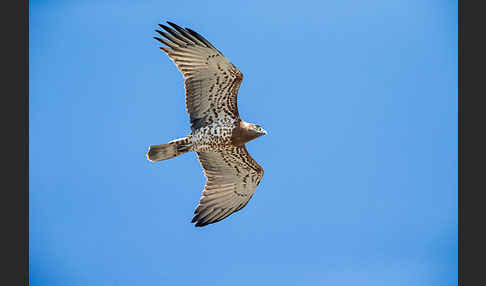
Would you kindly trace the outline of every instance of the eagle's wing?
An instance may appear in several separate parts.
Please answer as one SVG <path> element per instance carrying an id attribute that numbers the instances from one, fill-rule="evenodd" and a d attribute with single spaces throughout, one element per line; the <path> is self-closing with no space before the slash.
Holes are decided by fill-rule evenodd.
<path id="1" fill-rule="evenodd" d="M 157 30 L 156 31 L 168 40 L 156 37 L 153 37 L 170 48 L 161 47 L 175 63 L 185 78 L 186 102 L 187 111 L 190 116 L 191 127 L 192 131 L 218 120 L 233 119 L 239 118 L 237 103 L 237 95 L 243 76 L 241 72 L 231 63 L 215 47 L 199 34 L 187 28 L 184 29 L 173 23 L 166 22 L 175 29 L 172 29 L 162 24 L 158 25 L 168 33 Z"/>
<path id="2" fill-rule="evenodd" d="M 248 203 L 264 174 L 263 169 L 250 155 L 244 146 L 238 147 L 234 146 L 224 150 L 207 152 L 197 152 L 199 160 L 204 170 L 207 181 L 200 200 L 200 203 L 195 210 L 192 222 L 196 222 L 196 226 L 204 226 L 221 220 L 235 212 L 240 210 Z"/>

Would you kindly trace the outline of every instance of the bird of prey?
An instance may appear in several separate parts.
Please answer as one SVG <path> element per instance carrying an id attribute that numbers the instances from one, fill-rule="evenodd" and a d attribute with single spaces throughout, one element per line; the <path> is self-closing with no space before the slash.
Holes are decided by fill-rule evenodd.
<path id="1" fill-rule="evenodd" d="M 183 28 L 171 22 L 166 23 L 173 28 L 159 24 L 164 31 L 156 30 L 156 32 L 165 38 L 153 37 L 168 47 L 160 47 L 176 65 L 184 77 L 186 110 L 189 115 L 191 133 L 185 137 L 173 140 L 166 144 L 150 146 L 147 155 L 148 160 L 152 162 L 166 160 L 187 152 L 196 152 L 207 180 L 199 204 L 194 212 L 194 216 L 191 222 L 197 227 L 204 226 L 223 220 L 231 214 L 240 210 L 248 203 L 264 174 L 263 168 L 252 158 L 245 147 L 245 143 L 268 133 L 261 126 L 243 121 L 239 116 L 237 104 L 238 91 L 243 78 L 242 73 L 218 50 L 211 43 L 198 33 L 188 28 Z"/>

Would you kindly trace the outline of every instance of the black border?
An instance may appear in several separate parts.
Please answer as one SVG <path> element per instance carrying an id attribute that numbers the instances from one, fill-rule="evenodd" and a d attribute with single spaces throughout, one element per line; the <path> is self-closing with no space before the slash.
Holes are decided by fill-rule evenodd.
<path id="1" fill-rule="evenodd" d="M 486 24 L 484 13 L 483 1 L 465 1 L 459 0 L 458 7 L 458 61 L 458 160 L 458 181 L 459 185 L 458 198 L 459 207 L 458 218 L 458 271 L 459 285 L 486 285 L 486 276 L 484 268 L 486 253 L 484 245 L 486 241 L 485 224 L 486 213 L 485 200 L 480 197 L 486 190 L 485 174 L 486 122 L 485 98 L 486 94 L 485 84 L 486 80 L 484 68 L 486 64 L 485 56 L 486 50 L 486 42 L 484 38 L 484 28 Z"/>
<path id="2" fill-rule="evenodd" d="M 29 174 L 28 163 L 29 147 L 28 143 L 29 113 L 28 95 L 29 85 L 28 61 L 29 53 L 28 45 L 29 39 L 29 10 L 28 1 L 10 1 L 5 3 L 1 19 L 2 33 L 2 88 L 0 120 L 2 128 L 2 132 L 0 136 L 2 147 L 1 157 L 3 170 L 1 180 L 3 184 L 0 211 L 1 222 L 2 252 L 3 267 L 1 268 L 0 285 L 29 285 L 29 247 L 28 240 L 29 230 L 28 219 L 29 215 L 28 202 L 28 184 Z"/>

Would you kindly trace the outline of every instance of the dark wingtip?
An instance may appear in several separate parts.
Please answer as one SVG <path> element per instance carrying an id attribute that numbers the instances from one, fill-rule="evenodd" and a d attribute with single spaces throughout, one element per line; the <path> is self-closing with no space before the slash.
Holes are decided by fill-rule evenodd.
<path id="1" fill-rule="evenodd" d="M 180 33 L 186 37 L 187 37 L 188 32 L 186 30 L 174 23 L 167 21 L 168 24 Z M 188 38 L 191 39 L 191 37 L 190 33 Z"/>
<path id="2" fill-rule="evenodd" d="M 169 27 L 167 26 L 162 24 L 158 24 L 159 27 L 167 31 L 167 32 L 174 31 Z"/>
<path id="3" fill-rule="evenodd" d="M 179 26 L 174 23 L 170 21 L 166 21 L 166 23 L 172 26 L 172 25 L 177 26 Z"/>
<path id="4" fill-rule="evenodd" d="M 203 222 L 199 220 L 199 214 L 197 214 L 192 218 L 191 223 L 195 223 L 195 227 L 201 227 L 205 226 L 209 224 L 208 222 L 204 222 L 203 224 Z"/>
<path id="5" fill-rule="evenodd" d="M 154 36 L 153 38 L 158 41 L 162 43 L 164 43 L 162 39 L 158 37 L 156 37 Z"/>
<path id="6" fill-rule="evenodd" d="M 191 33 L 195 33 L 195 31 L 187 27 L 185 27 L 186 30 Z"/>
<path id="7" fill-rule="evenodd" d="M 197 222 L 195 225 L 195 227 L 202 227 L 207 225 L 207 223 L 203 223 Z"/>
<path id="8" fill-rule="evenodd" d="M 159 30 L 153 30 L 156 32 L 160 35 L 164 37 L 167 37 L 163 34 L 165 33 Z"/>
<path id="9" fill-rule="evenodd" d="M 159 27 L 167 31 L 173 30 L 171 28 L 167 26 L 162 24 L 158 24 Z"/>
<path id="10" fill-rule="evenodd" d="M 195 31 L 191 29 L 186 27 L 187 32 L 197 39 L 205 45 L 210 48 L 214 48 L 210 42 L 201 35 Z"/>
<path id="11" fill-rule="evenodd" d="M 174 23 L 169 21 L 165 22 L 174 28 L 178 28 L 183 29 L 181 27 Z"/>

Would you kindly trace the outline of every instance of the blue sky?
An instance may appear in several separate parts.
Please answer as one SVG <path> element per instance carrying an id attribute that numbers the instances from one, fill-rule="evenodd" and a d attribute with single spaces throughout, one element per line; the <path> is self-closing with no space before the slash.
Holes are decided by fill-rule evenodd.
<path id="1" fill-rule="evenodd" d="M 381 285 L 457 285 L 457 1 L 384 1 L 238 1 L 86 1 L 30 1 L 30 285 Z M 245 74 L 238 101 L 241 118 L 261 125 L 270 133 L 246 145 L 250 153 L 265 168 L 265 176 L 246 208 L 214 225 L 196 229 L 190 222 L 206 179 L 194 153 L 159 163 L 147 162 L 145 155 L 149 145 L 165 143 L 190 133 L 185 107 L 183 77 L 153 39 L 158 24 L 168 20 L 201 33 Z"/>

